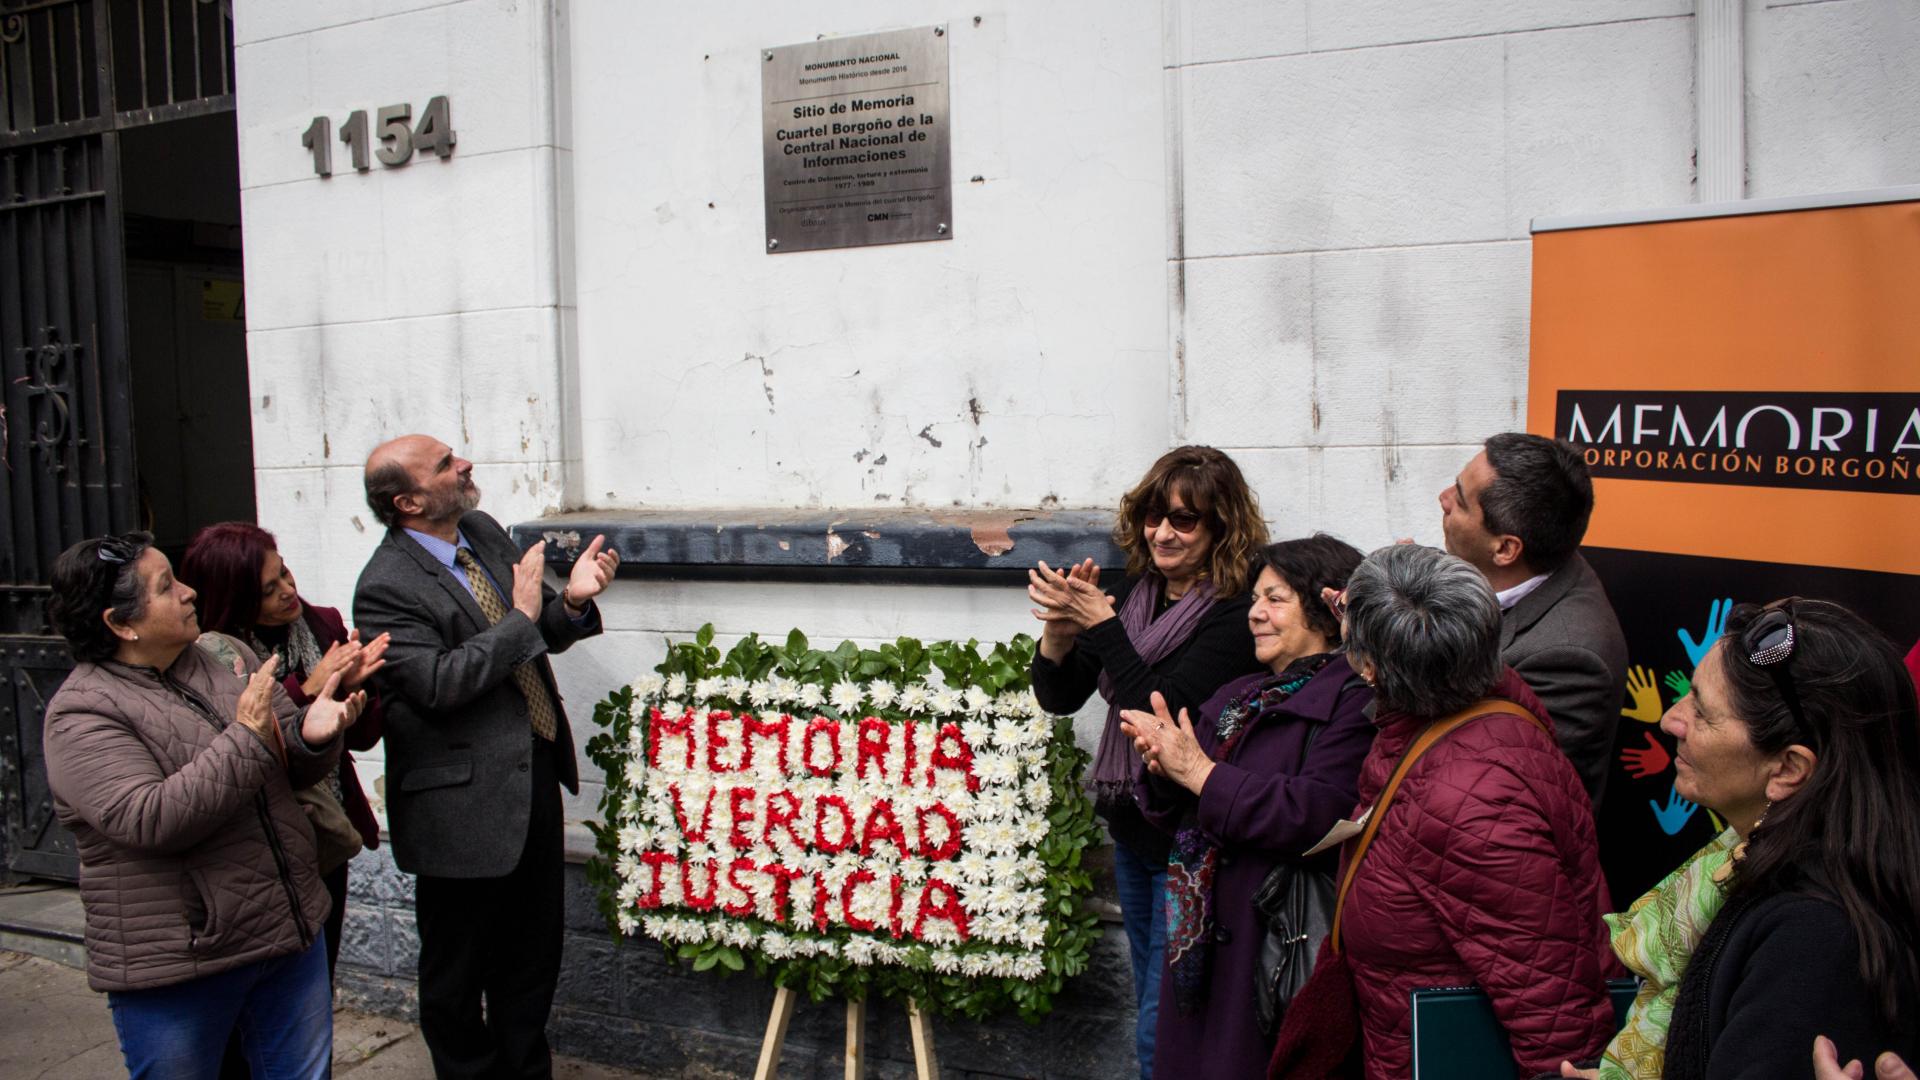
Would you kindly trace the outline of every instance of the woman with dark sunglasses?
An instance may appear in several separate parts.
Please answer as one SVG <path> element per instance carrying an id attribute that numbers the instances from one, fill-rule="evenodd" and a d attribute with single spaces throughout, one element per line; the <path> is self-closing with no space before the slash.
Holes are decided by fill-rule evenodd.
<path id="1" fill-rule="evenodd" d="M 1796 599 L 1734 609 L 1725 634 L 1698 664 L 1690 691 L 1661 721 L 1676 740 L 1676 791 L 1721 816 L 1731 829 L 1717 867 L 1688 891 L 1685 866 L 1617 918 L 1614 946 L 1635 970 L 1655 972 L 1599 1071 L 1562 1067 L 1563 1075 L 1689 1078 L 1804 1075 L 1818 1035 L 1832 1039 L 1840 1059 L 1873 1060 L 1888 1050 L 1912 1059 L 1920 1044 L 1920 820 L 1920 716 L 1914 684 L 1892 642 L 1847 609 L 1825 601 Z M 1665 1025 L 1647 1025 L 1646 1011 L 1664 1015 Z M 1714 860 L 1712 845 L 1694 861 Z"/>
<path id="2" fill-rule="evenodd" d="M 1140 760 L 1119 724 L 1122 710 L 1149 710 L 1157 692 L 1171 711 L 1196 710 L 1223 684 L 1262 670 L 1248 622 L 1253 566 L 1268 537 L 1256 500 L 1232 458 L 1211 447 L 1185 446 L 1164 454 L 1121 501 L 1112 538 L 1128 556 L 1127 577 L 1108 593 L 1099 588 L 1099 569 L 1090 559 L 1061 572 L 1041 563 L 1030 575 L 1029 595 L 1044 626 L 1032 666 L 1032 686 L 1040 703 L 1054 713 L 1073 714 L 1098 690 L 1109 708 L 1091 776 L 1095 801 L 1115 842 L 1115 870 L 1123 919 L 1129 942 L 1137 1009 L 1136 1053 L 1143 1078 L 1153 1074 L 1154 1036 L 1167 933 L 1164 909 L 1170 839 L 1146 820 L 1134 798 L 1134 779 Z"/>

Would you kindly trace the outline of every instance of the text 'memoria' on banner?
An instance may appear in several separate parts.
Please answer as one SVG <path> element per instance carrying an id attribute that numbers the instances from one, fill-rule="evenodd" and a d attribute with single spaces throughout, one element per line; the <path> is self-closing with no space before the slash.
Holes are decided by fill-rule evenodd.
<path id="1" fill-rule="evenodd" d="M 1597 498 L 1585 548 L 1621 619 L 1635 670 L 1600 819 L 1603 852 L 1616 905 L 1623 906 L 1725 825 L 1673 789 L 1672 739 L 1658 729 L 1659 714 L 1687 691 L 1693 667 L 1723 629 L 1731 605 L 1803 594 L 1849 605 L 1907 649 L 1920 635 L 1920 325 L 1913 284 L 1920 267 L 1920 186 L 1832 196 L 1743 202 L 1535 222 L 1528 430 L 1568 439 L 1584 448 Z"/>

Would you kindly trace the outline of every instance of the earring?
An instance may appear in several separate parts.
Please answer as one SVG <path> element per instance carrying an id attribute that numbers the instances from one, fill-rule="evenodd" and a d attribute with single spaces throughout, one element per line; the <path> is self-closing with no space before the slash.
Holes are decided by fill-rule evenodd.
<path id="1" fill-rule="evenodd" d="M 132 640 L 136 642 L 140 640 L 139 636 L 136 632 L 132 634 Z"/>

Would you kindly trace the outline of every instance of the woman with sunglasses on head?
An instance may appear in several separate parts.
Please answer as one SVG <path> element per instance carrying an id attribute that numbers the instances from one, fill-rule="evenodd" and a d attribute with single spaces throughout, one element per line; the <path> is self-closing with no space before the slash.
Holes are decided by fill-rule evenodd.
<path id="1" fill-rule="evenodd" d="M 1109 709 L 1091 774 L 1094 800 L 1115 842 L 1115 869 L 1123 920 L 1129 943 L 1137 1008 L 1136 1053 L 1143 1078 L 1153 1072 L 1155 1022 L 1167 930 L 1164 897 L 1170 840 L 1144 818 L 1134 798 L 1134 778 L 1140 760 L 1119 724 L 1122 709 L 1150 710 L 1152 694 L 1159 693 L 1173 712 L 1195 709 L 1226 682 L 1265 669 L 1256 657 L 1247 619 L 1252 566 L 1268 535 L 1255 498 L 1234 461 L 1216 448 L 1186 445 L 1164 454 L 1121 501 L 1112 538 L 1128 556 L 1127 577 L 1107 593 L 1099 587 L 1100 569 L 1090 559 L 1061 572 L 1042 563 L 1030 573 L 1029 595 L 1044 626 L 1032 666 L 1032 688 L 1041 705 L 1057 714 L 1072 714 L 1098 690 Z"/>
<path id="2" fill-rule="evenodd" d="M 195 534 L 183 556 L 179 577 L 196 590 L 204 637 L 201 644 L 222 656 L 226 639 L 236 639 L 261 658 L 275 657 L 283 688 L 296 705 L 308 705 L 337 673 L 341 692 L 359 691 L 384 663 L 387 634 L 363 645 L 356 631 L 348 630 L 338 610 L 305 603 L 271 533 L 251 523 L 227 522 L 204 527 Z M 333 905 L 326 926 L 329 974 L 336 969 L 347 892 L 348 862 L 359 849 L 378 847 L 378 825 L 355 772 L 350 753 L 344 753 L 322 782 L 328 801 L 308 801 L 320 849 L 320 869 Z M 382 715 L 377 694 L 368 688 L 366 708 L 346 738 L 346 751 L 369 751 L 382 736 Z"/>
<path id="3" fill-rule="evenodd" d="M 1806 1075 L 1807 1056 L 1821 1035 L 1837 1045 L 1838 1058 L 1871 1061 L 1889 1051 L 1912 1060 L 1920 1049 L 1920 766 L 1920 715 L 1913 682 L 1893 644 L 1849 610 L 1830 602 L 1793 598 L 1764 607 L 1735 607 L 1723 636 L 1697 665 L 1690 692 L 1667 712 L 1660 725 L 1677 740 L 1675 787 L 1679 795 L 1719 814 L 1730 830 L 1612 922 L 1615 950 L 1648 981 L 1597 1071 L 1561 1067 L 1568 1076 L 1691 1078 Z"/>
<path id="4" fill-rule="evenodd" d="M 1148 819 L 1174 838 L 1167 883 L 1171 926 L 1160 994 L 1155 1047 L 1157 1076 L 1264 1077 L 1273 1045 L 1254 987 L 1277 974 L 1262 962 L 1267 920 L 1255 904 L 1276 867 L 1291 861 L 1294 872 L 1331 878 L 1335 854 L 1302 858 L 1354 804 L 1359 769 L 1375 734 L 1367 708 L 1374 694 L 1342 654 L 1339 618 L 1322 599 L 1323 589 L 1340 589 L 1363 556 L 1348 544 L 1323 534 L 1270 545 L 1263 550 L 1248 617 L 1257 657 L 1269 670 L 1227 683 L 1199 708 L 1197 718 L 1169 712 L 1158 694 L 1152 712 L 1123 711 L 1123 728 L 1143 757 L 1135 792 Z M 1302 947 L 1309 961 L 1318 941 Z"/>
<path id="5" fill-rule="evenodd" d="M 70 645 L 77 665 L 47 707 L 43 746 L 58 818 L 74 834 L 79 854 L 89 985 L 107 995 L 126 1065 L 133 1076 L 214 1077 L 230 1034 L 237 1028 L 254 1078 L 323 1078 L 330 1069 L 332 1018 L 322 931 L 330 902 L 316 870 L 313 832 L 293 792 L 326 776 L 365 700 L 360 693 L 336 697 L 337 676 L 303 709 L 280 688 L 272 658 L 248 679 L 195 645 L 200 633 L 193 589 L 175 580 L 170 563 L 144 532 L 74 544 L 54 562 L 47 616 Z"/>

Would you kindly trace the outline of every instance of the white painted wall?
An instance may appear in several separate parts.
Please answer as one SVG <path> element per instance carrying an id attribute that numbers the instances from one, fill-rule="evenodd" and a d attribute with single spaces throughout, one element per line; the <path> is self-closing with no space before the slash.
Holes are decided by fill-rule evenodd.
<path id="1" fill-rule="evenodd" d="M 476 460 L 490 510 L 510 521 L 562 504 L 628 508 L 1110 505 L 1156 454 L 1180 440 L 1220 444 L 1243 462 L 1281 536 L 1326 528 L 1365 548 L 1402 535 L 1438 542 L 1436 495 L 1485 436 L 1525 422 L 1531 218 L 1694 202 L 1695 66 L 1693 0 L 1338 0 L 1138 0 L 948 8 L 925 1 L 651 6 L 607 0 L 241 1 L 235 7 L 259 505 L 313 598 L 343 606 L 376 535 L 361 504 L 360 463 L 374 441 L 407 430 L 433 431 Z M 763 47 L 938 22 L 950 25 L 955 240 L 770 257 L 762 246 L 759 65 Z M 1744 33 L 1747 195 L 1771 196 L 1920 182 L 1920 9 L 1909 0 L 1747 0 Z M 663 634 L 681 638 L 711 619 L 725 638 L 802 626 L 818 640 L 1005 636 L 1032 626 L 1018 589 L 621 582 L 605 602 L 609 634 L 555 661 L 577 723 L 604 692 L 657 661 Z M 309 119 L 448 93 L 461 142 L 453 159 L 318 181 L 298 140 Z"/>
<path id="2" fill-rule="evenodd" d="M 734 0 L 700 5 L 573 4 L 575 191 L 584 490 L 592 504 L 610 507 L 1104 505 L 1168 444 L 1164 224 L 1167 207 L 1158 3 L 1138 0 L 952 7 L 927 1 L 775 5 Z M 760 137 L 762 51 L 769 46 L 948 22 L 954 239 L 947 241 L 772 255 L 765 250 Z"/>
<path id="3" fill-rule="evenodd" d="M 343 608 L 380 530 L 364 507 L 361 473 L 366 454 L 381 440 L 414 430 L 436 434 L 473 461 L 490 510 L 507 521 L 561 506 L 567 467 L 564 437 L 557 178 L 564 150 L 553 110 L 553 4 L 523 0 L 363 0 L 317 4 L 291 0 L 259 0 L 235 5 L 237 93 L 257 494 L 262 525 L 274 530 L 310 595 Z M 417 154 L 408 165 L 355 173 L 337 136 L 351 110 L 406 102 L 419 112 L 436 93 L 449 96 L 458 145 L 448 161 Z M 332 177 L 316 177 L 300 136 L 316 114 L 333 118 L 336 136 Z"/>

